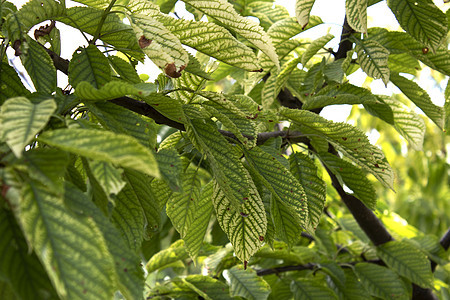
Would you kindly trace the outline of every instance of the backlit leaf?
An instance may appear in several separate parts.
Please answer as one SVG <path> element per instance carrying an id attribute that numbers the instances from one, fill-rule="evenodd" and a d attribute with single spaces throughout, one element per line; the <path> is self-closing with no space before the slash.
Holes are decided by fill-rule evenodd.
<path id="1" fill-rule="evenodd" d="M 27 145 L 31 142 L 39 131 L 44 128 L 56 108 L 55 102 L 51 99 L 45 100 L 36 104 L 31 102 L 26 98 L 22 97 L 10 98 L 3 104 L 0 117 L 2 128 L 2 130 L 8 145 L 17 157 L 21 157 L 25 147 Z"/>
<path id="2" fill-rule="evenodd" d="M 267 283 L 263 278 L 257 276 L 255 271 L 250 268 L 245 270 L 240 266 L 236 266 L 232 268 L 224 271 L 224 275 L 230 283 L 230 292 L 232 297 L 238 296 L 243 297 L 247 299 L 260 300 L 266 300 L 270 292 L 270 287 Z"/>

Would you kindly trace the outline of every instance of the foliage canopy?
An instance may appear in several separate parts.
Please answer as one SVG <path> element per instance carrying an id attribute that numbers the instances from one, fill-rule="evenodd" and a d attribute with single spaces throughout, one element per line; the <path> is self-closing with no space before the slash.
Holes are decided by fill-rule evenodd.
<path id="1" fill-rule="evenodd" d="M 334 49 L 325 47 L 336 41 L 331 33 L 309 40 L 302 33 L 323 24 L 320 16 L 309 15 L 315 0 L 296 0 L 295 18 L 272 1 L 183 0 L 191 20 L 180 18 L 175 10 L 176 0 L 78 0 L 79 6 L 67 8 L 64 0 L 31 0 L 19 9 L 9 0 L 1 0 L 0 93 L 0 298 L 5 299 L 200 299 L 367 299 L 371 297 L 385 299 L 449 299 L 450 191 L 448 133 L 450 129 L 450 87 L 444 89 L 445 105 L 437 106 L 427 91 L 414 80 L 422 69 L 431 70 L 431 80 L 440 86 L 450 74 L 450 57 L 448 47 L 449 15 L 430 0 L 386 0 L 401 27 L 398 31 L 368 26 L 367 8 L 381 1 L 347 0 L 342 34 Z M 80 46 L 69 60 L 61 57 L 61 43 L 71 39 L 59 31 L 60 23 L 78 29 L 86 39 L 88 46 Z M 324 108 L 346 104 L 353 106 L 349 123 L 332 122 L 320 114 Z M 152 83 L 136 72 L 136 65 L 148 58 L 163 71 Z M 399 94 L 388 96 L 373 93 L 369 88 L 373 79 L 398 87 Z M 8 62 L 7 49 L 19 56 L 27 76 Z M 352 73 L 367 78 L 362 87 L 349 82 Z M 68 87 L 58 87 L 57 70 L 68 76 Z M 379 133 L 378 145 L 371 144 L 367 132 Z M 28 77 L 33 90 L 24 87 Z"/>

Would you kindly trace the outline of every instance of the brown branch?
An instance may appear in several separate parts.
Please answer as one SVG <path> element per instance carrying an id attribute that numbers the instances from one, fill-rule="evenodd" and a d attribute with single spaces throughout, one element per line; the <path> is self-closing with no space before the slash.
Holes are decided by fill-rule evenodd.
<path id="1" fill-rule="evenodd" d="M 347 54 L 347 52 L 353 48 L 353 44 L 349 39 L 352 33 L 355 33 L 355 29 L 354 31 L 349 25 L 347 21 L 347 17 L 345 17 L 343 26 L 341 34 L 339 47 L 337 52 L 333 54 L 336 60 L 343 58 L 346 58 Z"/>

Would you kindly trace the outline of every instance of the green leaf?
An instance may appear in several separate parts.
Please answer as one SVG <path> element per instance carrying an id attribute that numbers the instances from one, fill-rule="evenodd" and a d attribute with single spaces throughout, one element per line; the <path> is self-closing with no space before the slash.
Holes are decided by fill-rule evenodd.
<path id="1" fill-rule="evenodd" d="M 328 34 L 326 35 L 314 40 L 308 47 L 304 53 L 303 53 L 301 62 L 304 67 L 310 59 L 321 49 L 331 40 L 335 37 L 331 34 Z"/>
<path id="2" fill-rule="evenodd" d="M 216 127 L 212 121 L 206 121 L 195 119 L 191 121 L 192 127 L 188 127 L 187 130 L 190 139 L 204 151 L 212 168 L 215 178 L 228 199 L 237 210 L 241 205 L 249 195 L 249 180 L 246 175 L 244 167 L 237 154 L 236 149 L 218 132 Z"/>
<path id="3" fill-rule="evenodd" d="M 275 49 L 269 36 L 260 26 L 249 19 L 239 15 L 234 9 L 231 4 L 224 0 L 203 1 L 199 0 L 186 0 L 185 2 L 207 15 L 216 20 L 220 25 L 237 34 L 260 50 L 270 58 L 275 66 L 279 66 L 278 56 L 275 51 Z"/>
<path id="4" fill-rule="evenodd" d="M 365 170 L 372 174 L 382 183 L 387 187 L 393 189 L 393 184 L 394 174 L 383 153 L 380 149 L 370 144 L 367 136 L 358 129 L 346 123 L 337 123 L 329 121 L 309 111 L 282 108 L 280 112 L 284 116 L 298 124 L 304 133 L 317 135 L 324 139 L 335 147 L 345 155 L 355 162 Z"/>
<path id="5" fill-rule="evenodd" d="M 146 221 L 139 197 L 133 186 L 127 184 L 115 198 L 114 204 L 114 208 L 111 215 L 111 220 L 122 236 L 126 243 L 128 248 L 132 249 L 134 252 L 138 252 L 146 235 L 145 230 Z"/>
<path id="6" fill-rule="evenodd" d="M 177 122 L 185 123 L 186 121 L 181 102 L 179 99 L 172 98 L 158 93 L 152 93 L 148 96 L 143 98 L 145 102 L 153 107 L 162 114 L 168 118 Z"/>
<path id="7" fill-rule="evenodd" d="M 369 263 L 359 263 L 355 265 L 355 272 L 362 284 L 371 295 L 381 298 L 386 299 L 398 299 L 405 300 L 409 299 L 408 293 L 403 283 L 400 279 L 394 272 L 387 268 L 375 264 Z"/>
<path id="8" fill-rule="evenodd" d="M 246 299 L 263 300 L 267 299 L 267 298 L 270 293 L 270 286 L 262 278 L 257 276 L 255 271 L 251 269 L 244 270 L 241 266 L 236 266 L 232 268 L 224 271 L 224 275 L 230 283 L 230 288 L 231 296 L 234 297 L 238 296 L 243 297 Z"/>
<path id="9" fill-rule="evenodd" d="M 128 95 L 133 95 L 139 97 L 148 96 L 149 92 L 143 89 L 141 89 L 132 84 L 126 82 L 120 81 L 112 81 L 105 84 L 98 89 L 86 81 L 81 81 L 77 86 L 75 94 L 78 98 L 85 100 L 109 100 L 117 98 Z"/>
<path id="10" fill-rule="evenodd" d="M 91 35 L 95 34 L 99 26 L 101 21 L 104 21 L 102 25 L 102 29 L 100 33 L 100 39 L 104 42 L 112 46 L 116 49 L 133 57 L 141 61 L 144 61 L 144 54 L 139 46 L 134 33 L 130 26 L 125 24 L 123 21 L 122 15 L 119 16 L 114 13 L 107 14 L 106 19 L 103 19 L 104 10 L 90 7 L 73 7 L 66 9 L 66 15 L 55 19 L 68 25 L 81 30 Z"/>
<path id="11" fill-rule="evenodd" d="M 125 242 L 120 236 L 119 232 L 96 206 L 78 189 L 74 185 L 66 184 L 65 189 L 65 202 L 71 209 L 80 214 L 85 214 L 93 218 L 96 224 L 100 230 L 108 250 L 114 261 L 116 279 L 116 283 L 120 288 L 121 293 L 128 299 L 141 299 L 144 286 L 143 268 L 139 265 L 141 261 L 139 256 L 129 248 Z"/>
<path id="12" fill-rule="evenodd" d="M 191 258 L 196 258 L 199 252 L 203 242 L 203 240 L 207 231 L 210 219 L 213 212 L 212 198 L 213 192 L 213 181 L 211 181 L 203 187 L 200 193 L 200 197 L 195 212 L 193 221 L 189 229 L 183 239 L 185 243 L 185 246 Z"/>
<path id="13" fill-rule="evenodd" d="M 424 288 L 433 288 L 433 275 L 431 269 L 430 262 L 424 253 L 408 243 L 399 241 L 393 241 L 377 246 L 377 253 L 382 260 L 392 269 L 402 276 L 406 277 L 414 283 Z"/>
<path id="14" fill-rule="evenodd" d="M 2 104 L 6 99 L 21 96 L 29 96 L 30 92 L 25 88 L 18 75 L 14 68 L 9 65 L 5 62 L 0 62 L 0 104 Z"/>
<path id="15" fill-rule="evenodd" d="M 108 102 L 102 102 L 90 103 L 86 102 L 85 104 L 89 109 L 92 114 L 96 117 L 99 123 L 113 131 L 120 134 L 127 134 L 133 137 L 141 143 L 145 147 L 153 149 L 156 145 L 157 135 L 156 125 L 153 120 L 133 112 L 118 105 Z"/>
<path id="16" fill-rule="evenodd" d="M 384 102 L 388 104 L 391 108 L 394 114 L 394 127 L 408 142 L 414 150 L 420 151 L 423 149 L 423 145 L 426 127 L 423 119 L 400 102 L 387 97 L 383 97 Z"/>
<path id="17" fill-rule="evenodd" d="M 348 23 L 356 32 L 367 33 L 367 12 L 368 0 L 346 0 L 346 4 L 345 6 L 346 12 L 346 16 Z"/>
<path id="18" fill-rule="evenodd" d="M 306 155 L 301 153 L 294 153 L 289 156 L 290 171 L 294 177 L 298 180 L 303 187 L 308 200 L 308 206 L 309 218 L 311 222 L 311 226 L 315 229 L 319 222 L 324 206 L 326 199 L 326 184 L 317 174 L 317 168 L 313 161 Z"/>
<path id="19" fill-rule="evenodd" d="M 224 300 L 232 299 L 229 294 L 229 287 L 224 283 L 214 278 L 208 276 L 196 275 L 189 275 L 182 280 L 193 290 L 205 299 Z"/>
<path id="20" fill-rule="evenodd" d="M 432 1 L 424 0 L 388 0 L 387 2 L 389 7 L 404 30 L 412 36 L 418 41 L 435 51 L 446 39 L 448 28 L 448 22 L 446 16 Z"/>
<path id="21" fill-rule="evenodd" d="M 108 131 L 85 129 L 60 129 L 46 132 L 39 137 L 39 141 L 75 154 L 81 155 L 89 158 L 112 163 L 122 167 L 136 170 L 155 177 L 159 177 L 159 172 L 156 161 L 151 151 L 140 144 L 133 138 L 129 136 L 121 134 L 115 134 Z"/>
<path id="22" fill-rule="evenodd" d="M 11 211 L 5 209 L 5 201 L 0 197 L 0 237 L 1 235 L 0 244 L 1 261 L 0 266 L 0 277 L 7 280 L 13 292 L 11 295 L 16 295 L 18 299 L 40 299 L 46 295 L 56 298 L 56 293 L 52 286 L 50 281 L 44 269 L 35 253 L 30 251 L 29 247 Z M 1 299 L 16 299 L 10 298 L 0 292 Z"/>
<path id="23" fill-rule="evenodd" d="M 391 72 L 394 73 L 408 73 L 412 75 L 416 75 L 419 70 L 420 72 L 421 68 L 421 67 L 418 60 L 408 53 L 404 53 L 400 54 L 393 54 L 389 55 L 388 61 L 388 65 Z"/>
<path id="24" fill-rule="evenodd" d="M 226 29 L 216 24 L 210 22 L 194 21 L 182 19 L 175 19 L 171 17 L 162 15 L 157 18 L 162 22 L 183 44 L 193 48 L 204 54 L 208 55 L 228 64 L 249 71 L 255 71 L 261 69 L 253 50 L 238 40 Z"/>
<path id="25" fill-rule="evenodd" d="M 177 240 L 179 241 L 174 242 L 170 247 L 159 252 L 152 256 L 146 265 L 146 269 L 149 274 L 159 269 L 163 269 L 176 262 L 180 260 L 183 260 L 189 257 L 189 255 L 186 250 L 186 249 L 182 240 Z"/>
<path id="26" fill-rule="evenodd" d="M 388 63 L 389 51 L 385 48 L 379 43 L 373 40 L 364 40 L 360 41 L 355 39 L 356 43 L 355 47 L 357 54 L 357 60 L 363 71 L 369 76 L 375 79 L 381 78 L 386 86 L 389 81 L 390 71 L 388 67 Z"/>
<path id="27" fill-rule="evenodd" d="M 345 286 L 343 292 L 344 295 L 346 299 L 353 300 L 363 300 L 367 299 L 367 294 L 363 287 L 361 283 L 358 279 L 352 269 L 346 268 L 341 269 L 344 271 L 345 277 Z"/>
<path id="28" fill-rule="evenodd" d="M 120 77 L 120 79 L 122 79 L 130 83 L 135 83 L 133 84 L 141 83 L 142 81 L 138 75 L 133 65 L 121 58 L 117 56 L 113 55 L 107 57 L 110 63 L 114 70 Z"/>
<path id="29" fill-rule="evenodd" d="M 7 31 L 9 40 L 14 41 L 21 38 L 23 34 L 28 32 L 33 26 L 47 20 L 55 18 L 55 17 L 64 15 L 65 11 L 65 5 L 58 1 L 52 0 L 32 0 L 25 3 L 19 11 L 14 14 L 10 14 L 5 22 L 4 27 Z"/>
<path id="30" fill-rule="evenodd" d="M 68 211 L 61 198 L 50 193 L 38 183 L 32 182 L 24 185 L 21 192 L 17 216 L 28 242 L 34 249 L 45 268 L 60 298 L 79 298 L 88 299 L 111 298 L 114 293 L 112 268 L 113 270 L 113 263 L 100 232 L 94 221 L 86 216 L 75 215 Z"/>
<path id="31" fill-rule="evenodd" d="M 198 170 L 189 169 L 181 175 L 182 186 L 182 192 L 174 193 L 169 199 L 166 206 L 166 211 L 168 216 L 171 220 L 173 225 L 180 234 L 182 239 L 190 229 L 194 219 L 195 213 L 197 209 L 197 203 L 200 199 L 200 190 L 201 184 L 198 172 Z"/>
<path id="32" fill-rule="evenodd" d="M 180 157 L 178 153 L 175 149 L 162 149 L 160 148 L 156 155 L 156 159 L 158 163 L 159 169 L 161 173 L 162 177 L 172 190 L 176 192 L 180 192 L 181 190 L 180 175 L 182 168 Z"/>
<path id="33" fill-rule="evenodd" d="M 337 177 L 341 179 L 345 185 L 352 190 L 357 198 L 366 205 L 369 209 L 374 210 L 376 209 L 376 204 L 377 198 L 375 189 L 362 170 L 350 163 L 331 154 L 327 153 L 320 153 L 320 157 Z"/>
<path id="34" fill-rule="evenodd" d="M 308 213 L 308 205 L 306 196 L 302 186 L 299 182 L 276 158 L 257 147 L 244 152 L 247 161 L 251 170 L 252 175 L 256 176 L 269 190 L 272 194 L 271 206 L 271 211 L 275 219 L 275 226 L 277 233 L 281 239 L 290 245 L 294 245 L 300 237 L 299 232 L 302 228 L 308 231 L 312 231 Z"/>
<path id="35" fill-rule="evenodd" d="M 291 282 L 291 291 L 293 292 L 295 300 L 305 299 L 305 300 L 328 299 L 338 299 L 335 293 L 329 288 L 325 286 L 316 280 L 314 279 L 303 278 L 299 278 Z"/>
<path id="36" fill-rule="evenodd" d="M 444 128 L 444 109 L 432 103 L 431 99 L 427 92 L 421 88 L 418 84 L 413 81 L 407 79 L 397 74 L 391 74 L 391 80 L 402 92 L 424 112 L 440 129 Z"/>
<path id="37" fill-rule="evenodd" d="M 63 192 L 63 183 L 62 179 L 66 171 L 66 168 L 69 162 L 67 153 L 56 149 L 38 148 L 24 152 L 24 160 L 26 163 L 30 177 L 40 182 L 55 192 Z"/>
<path id="38" fill-rule="evenodd" d="M 298 22 L 301 26 L 303 30 L 309 22 L 309 20 L 310 12 L 312 8 L 315 1 L 316 0 L 296 0 L 295 13 Z"/>
<path id="39" fill-rule="evenodd" d="M 180 40 L 174 35 L 160 22 L 154 18 L 148 15 L 134 13 L 134 14 L 128 16 L 128 18 L 134 31 L 140 47 L 147 56 L 170 77 L 177 78 L 181 76 L 181 73 L 185 68 L 189 61 L 188 53 L 182 46 Z"/>
<path id="40" fill-rule="evenodd" d="M 217 219 L 221 227 L 228 237 L 234 248 L 237 258 L 246 264 L 252 256 L 263 244 L 267 228 L 267 221 L 264 209 L 264 205 L 255 186 L 249 179 L 250 189 L 249 197 L 243 202 L 238 210 L 231 204 L 216 182 L 212 199 Z"/>
<path id="41" fill-rule="evenodd" d="M 32 39 L 28 37 L 26 40 L 28 47 L 27 51 L 21 55 L 21 59 L 25 68 L 31 79 L 37 91 L 46 94 L 50 94 L 54 92 L 56 88 L 56 70 L 53 64 L 53 62 L 49 55 L 42 46 Z"/>
<path id="42" fill-rule="evenodd" d="M 126 184 L 122 179 L 122 171 L 116 168 L 110 163 L 102 161 L 90 160 L 89 163 L 90 169 L 93 175 L 101 186 L 105 192 L 108 197 L 112 194 L 117 195 L 120 191 Z"/>
<path id="43" fill-rule="evenodd" d="M 3 134 L 8 145 L 16 156 L 17 157 L 21 157 L 24 149 L 45 126 L 56 108 L 55 102 L 51 99 L 45 100 L 37 104 L 31 103 L 27 98 L 21 97 L 17 97 L 6 100 L 2 107 L 0 117 Z"/>
<path id="44" fill-rule="evenodd" d="M 299 34 L 305 30 L 312 28 L 318 25 L 323 23 L 319 17 L 314 16 L 310 16 L 308 25 L 302 29 L 302 25 L 300 25 L 295 17 L 285 19 L 278 21 L 269 28 L 268 33 L 271 38 L 274 45 L 277 49 L 290 39 Z"/>
<path id="45" fill-rule="evenodd" d="M 160 219 L 161 209 L 156 196 L 155 188 L 151 184 L 151 178 L 144 174 L 133 170 L 125 170 L 124 177 L 130 189 L 128 197 L 132 197 L 132 202 L 137 204 L 139 206 L 139 210 L 145 215 L 145 230 L 147 237 L 151 237 L 156 232 L 160 229 L 161 221 Z"/>
<path id="46" fill-rule="evenodd" d="M 69 82 L 73 87 L 77 88 L 78 84 L 83 81 L 86 81 L 97 89 L 101 87 L 111 80 L 111 68 L 109 65 L 108 60 L 95 45 L 90 45 L 86 48 L 80 47 L 75 51 L 69 64 Z"/>

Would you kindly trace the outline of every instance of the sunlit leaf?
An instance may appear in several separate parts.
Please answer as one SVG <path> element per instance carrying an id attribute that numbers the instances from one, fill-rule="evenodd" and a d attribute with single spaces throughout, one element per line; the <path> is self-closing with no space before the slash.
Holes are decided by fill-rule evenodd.
<path id="1" fill-rule="evenodd" d="M 303 278 L 299 278 L 293 281 L 292 281 L 290 286 L 292 291 L 294 295 L 295 300 L 305 299 L 309 300 L 324 299 L 338 299 L 335 293 L 329 288 L 325 286 L 316 280 L 312 279 Z"/>
<path id="2" fill-rule="evenodd" d="M 389 51 L 385 48 L 379 43 L 373 40 L 363 40 L 357 42 L 355 47 L 357 54 L 357 60 L 362 69 L 366 74 L 375 79 L 381 78 L 386 85 L 389 81 L 390 71 L 388 67 L 388 61 Z"/>
<path id="3" fill-rule="evenodd" d="M 113 264 L 112 258 L 107 251 L 105 243 L 94 221 L 86 216 L 75 215 L 68 211 L 64 204 L 62 199 L 50 193 L 38 183 L 31 182 L 23 186 L 20 202 L 18 217 L 28 243 L 34 248 L 36 253 L 42 262 L 60 298 L 74 298 L 81 297 L 85 299 L 112 298 L 114 293 L 112 268 Z"/>
<path id="4" fill-rule="evenodd" d="M 366 135 L 358 129 L 346 123 L 335 123 L 327 120 L 311 112 L 302 110 L 296 110 L 285 108 L 281 108 L 281 114 L 300 126 L 303 132 L 309 134 L 318 135 L 334 146 L 360 166 L 365 170 L 372 174 L 382 183 L 387 187 L 393 188 L 394 174 L 383 153 L 379 148 L 370 144 Z"/>
<path id="5" fill-rule="evenodd" d="M 418 84 L 413 81 L 407 79 L 397 74 L 391 74 L 391 80 L 409 99 L 413 102 L 440 128 L 444 128 L 444 112 L 443 108 L 435 105 L 426 91 L 421 88 Z"/>
<path id="6" fill-rule="evenodd" d="M 73 87 L 77 87 L 80 82 L 86 81 L 96 88 L 100 88 L 101 87 L 111 80 L 111 68 L 109 65 L 108 60 L 95 45 L 90 45 L 86 48 L 79 47 L 74 53 L 69 65 L 69 82 Z"/>
<path id="7" fill-rule="evenodd" d="M 244 263 L 248 262 L 252 255 L 260 248 L 264 241 L 267 226 L 267 222 L 263 203 L 256 188 L 251 180 L 249 180 L 250 187 L 250 191 L 248 199 L 244 200 L 239 210 L 232 206 L 231 202 L 227 199 L 217 183 L 214 188 L 213 201 L 216 217 L 221 227 L 227 235 L 234 248 L 236 256 Z"/>
<path id="8" fill-rule="evenodd" d="M 245 270 L 240 266 L 236 266 L 232 268 L 224 271 L 224 275 L 229 281 L 231 286 L 230 288 L 231 296 L 235 297 L 238 296 L 246 298 L 246 299 L 263 300 L 267 299 L 270 292 L 270 286 L 262 278 L 257 276 L 255 271 L 250 268 Z"/>
<path id="9" fill-rule="evenodd" d="M 448 27 L 446 15 L 431 1 L 423 0 L 389 0 L 387 2 L 389 7 L 392 11 L 403 29 L 420 42 L 434 50 L 436 50 L 443 42 L 447 35 Z"/>
<path id="10" fill-rule="evenodd" d="M 302 29 L 306 27 L 306 26 L 309 22 L 309 18 L 310 12 L 315 1 L 316 0 L 296 0 L 296 5 L 295 9 L 296 15 L 297 20 L 302 27 Z"/>
<path id="11" fill-rule="evenodd" d="M 151 151 L 140 144 L 134 139 L 129 136 L 114 133 L 107 131 L 83 129 L 76 129 L 60 129 L 46 132 L 39 137 L 40 141 L 49 145 L 93 159 L 108 162 L 127 168 L 133 169 L 147 174 L 151 176 L 159 177 L 159 172 L 156 161 Z"/>
<path id="12" fill-rule="evenodd" d="M 368 0 L 346 0 L 346 6 L 345 4 L 346 12 L 347 22 L 355 31 L 363 33 L 367 33 L 367 12 Z"/>
<path id="13" fill-rule="evenodd" d="M 29 144 L 33 139 L 45 126 L 56 108 L 55 102 L 51 99 L 45 100 L 36 104 L 30 102 L 27 98 L 21 97 L 15 97 L 7 100 L 2 106 L 0 118 L 2 127 L 2 130 L 8 145 L 17 157 L 21 157 L 24 150 L 25 146 Z"/>
<path id="14" fill-rule="evenodd" d="M 416 284 L 424 288 L 433 288 L 433 275 L 431 269 L 430 262 L 423 252 L 415 248 L 406 242 L 396 241 L 391 241 L 377 247 L 377 253 L 385 263 L 399 274 L 407 278 Z"/>
<path id="15" fill-rule="evenodd" d="M 188 286 L 202 297 L 206 299 L 215 299 L 220 300 L 224 299 L 225 300 L 232 299 L 229 294 L 229 287 L 224 283 L 216 279 L 209 276 L 195 275 L 190 275 L 183 279 L 183 280 Z"/>
<path id="16" fill-rule="evenodd" d="M 385 267 L 370 263 L 359 263 L 355 265 L 355 272 L 362 284 L 371 295 L 381 298 L 390 299 L 394 298 L 404 300 L 409 299 L 408 293 L 403 283 L 399 277 L 391 270 Z"/>
<path id="17" fill-rule="evenodd" d="M 37 91 L 47 94 L 51 94 L 56 88 L 56 70 L 50 57 L 43 47 L 31 38 L 27 38 L 26 41 L 28 48 L 26 52 L 21 55 L 21 59 L 25 68 L 30 76 L 33 83 Z"/>

